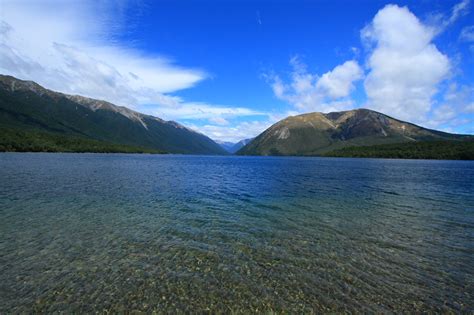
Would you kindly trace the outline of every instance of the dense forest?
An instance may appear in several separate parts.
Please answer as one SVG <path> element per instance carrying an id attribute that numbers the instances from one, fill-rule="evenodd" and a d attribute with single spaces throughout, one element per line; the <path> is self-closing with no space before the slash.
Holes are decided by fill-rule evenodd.
<path id="1" fill-rule="evenodd" d="M 156 150 L 100 141 L 85 138 L 72 136 L 68 135 L 66 136 L 35 130 L 24 130 L 0 127 L 0 151 L 19 152 L 86 152 L 109 153 L 166 153 Z"/>
<path id="2" fill-rule="evenodd" d="M 392 158 L 415 159 L 434 159 L 457 160 L 474 160 L 474 140 L 466 140 L 464 141 L 420 141 L 407 143 L 389 144 L 354 147 L 349 147 L 329 152 L 323 155 L 329 157 L 350 157 L 373 158 Z"/>

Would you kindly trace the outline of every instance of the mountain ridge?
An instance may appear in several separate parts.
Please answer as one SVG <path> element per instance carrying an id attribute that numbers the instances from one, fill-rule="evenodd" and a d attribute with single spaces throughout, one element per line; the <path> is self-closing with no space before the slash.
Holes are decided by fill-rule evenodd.
<path id="1" fill-rule="evenodd" d="M 218 144 L 208 137 L 173 121 L 166 121 L 157 117 L 140 113 L 123 106 L 118 106 L 109 102 L 90 98 L 78 95 L 71 95 L 53 91 L 43 87 L 35 82 L 22 80 L 10 76 L 0 75 L 0 126 L 7 128 L 12 128 L 43 131 L 64 136 L 77 136 L 99 141 L 143 148 L 164 152 L 188 154 L 228 154 Z"/>
<path id="2" fill-rule="evenodd" d="M 318 155 L 325 154 L 333 150 L 351 146 L 361 146 L 419 141 L 440 140 L 460 140 L 473 136 L 452 134 L 426 128 L 409 123 L 369 109 L 362 108 L 347 111 L 324 113 L 317 112 L 288 117 L 274 124 L 237 152 L 240 155 Z"/>

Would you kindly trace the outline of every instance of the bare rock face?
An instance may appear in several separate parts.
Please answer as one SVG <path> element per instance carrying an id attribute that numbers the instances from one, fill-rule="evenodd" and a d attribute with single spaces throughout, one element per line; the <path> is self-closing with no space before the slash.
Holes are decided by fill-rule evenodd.
<path id="1" fill-rule="evenodd" d="M 273 125 L 240 150 L 237 154 L 246 155 L 317 155 L 348 146 L 359 146 L 408 142 L 424 140 L 451 140 L 460 139 L 465 136 L 446 133 L 428 129 L 406 122 L 398 120 L 378 112 L 366 109 L 357 109 L 355 110 L 326 113 L 312 113 L 289 117 Z"/>

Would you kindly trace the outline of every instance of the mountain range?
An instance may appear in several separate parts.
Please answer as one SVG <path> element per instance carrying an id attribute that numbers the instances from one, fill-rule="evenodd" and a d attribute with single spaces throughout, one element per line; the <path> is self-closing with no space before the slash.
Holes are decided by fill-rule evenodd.
<path id="1" fill-rule="evenodd" d="M 228 154 L 224 149 L 208 137 L 173 121 L 166 121 L 156 117 L 136 112 L 125 107 L 117 106 L 108 102 L 75 95 L 70 95 L 52 91 L 45 88 L 32 81 L 23 81 L 10 76 L 0 75 L 0 125 L 3 134 L 15 136 L 18 130 L 26 134 L 14 137 L 20 140 L 25 137 L 34 142 L 38 142 L 39 150 L 44 147 L 46 151 L 58 149 L 58 151 L 68 151 L 71 137 L 87 148 L 92 147 L 92 150 L 86 149 L 85 151 L 93 151 L 95 147 L 119 147 L 111 151 L 145 151 L 190 154 Z M 8 144 L 11 148 L 22 151 L 23 147 L 29 148 L 31 143 L 19 144 L 15 141 Z M 60 145 L 66 141 L 68 146 Z M 7 143 L 9 138 L 2 141 Z"/>
<path id="2" fill-rule="evenodd" d="M 47 89 L 31 81 L 20 80 L 10 76 L 0 75 L 0 151 L 103 152 L 205 154 L 335 156 L 437 158 L 462 159 L 474 159 L 474 136 L 453 134 L 429 129 L 396 119 L 375 111 L 363 109 L 326 113 L 311 113 L 288 117 L 274 124 L 255 138 L 245 139 L 236 143 L 228 142 L 216 142 L 204 135 L 173 121 L 168 121 L 104 101 L 76 95 L 69 95 Z"/>

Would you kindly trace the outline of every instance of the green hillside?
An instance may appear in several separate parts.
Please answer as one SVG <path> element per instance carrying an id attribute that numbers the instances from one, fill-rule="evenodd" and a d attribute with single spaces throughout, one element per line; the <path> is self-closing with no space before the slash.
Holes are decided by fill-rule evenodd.
<path id="1" fill-rule="evenodd" d="M 161 151 L 111 143 L 74 136 L 67 136 L 35 130 L 26 131 L 18 129 L 0 127 L 0 152 L 86 152 L 109 153 L 166 153 Z"/>
<path id="2" fill-rule="evenodd" d="M 54 92 L 46 89 L 33 82 L 19 80 L 9 76 L 0 76 L 0 127 L 10 129 L 19 129 L 29 133 L 53 134 L 62 137 L 72 137 L 91 140 L 128 147 L 141 148 L 154 151 L 189 154 L 227 154 L 220 146 L 206 136 L 191 130 L 177 123 L 163 120 L 155 117 L 138 113 L 123 107 L 116 106 L 108 102 Z"/>
<path id="3" fill-rule="evenodd" d="M 401 121 L 371 110 L 362 109 L 348 111 L 328 113 L 312 113 L 289 117 L 273 125 L 236 153 L 240 155 L 280 155 L 317 156 L 348 147 L 371 146 L 376 145 L 402 143 L 409 143 L 421 141 L 438 141 L 447 140 L 460 141 L 464 139 L 472 139 L 472 136 L 451 134 L 434 130 L 427 129 L 410 123 Z"/>
<path id="4" fill-rule="evenodd" d="M 372 146 L 350 147 L 332 151 L 324 154 L 322 156 L 335 157 L 350 157 L 373 158 L 392 158 L 415 159 L 436 159 L 459 160 L 474 160 L 474 141 L 428 141 L 404 143 L 379 145 Z"/>

